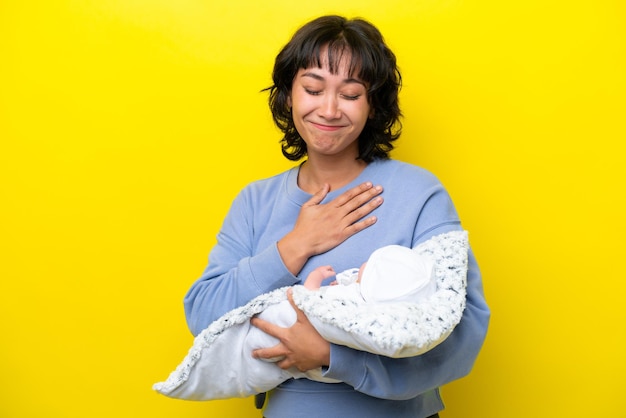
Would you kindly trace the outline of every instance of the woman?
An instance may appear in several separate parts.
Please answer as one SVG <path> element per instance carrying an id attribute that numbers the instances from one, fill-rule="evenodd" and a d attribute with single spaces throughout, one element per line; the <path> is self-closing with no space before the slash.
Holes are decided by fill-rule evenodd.
<path id="1" fill-rule="evenodd" d="M 193 285 L 185 299 L 185 311 L 191 331 L 196 334 L 220 316 L 263 293 L 288 285 L 300 284 L 317 265 L 332 265 L 338 272 L 362 263 L 378 248 L 390 244 L 412 247 L 440 233 L 461 229 L 460 221 L 447 191 L 433 175 L 418 167 L 389 159 L 388 154 L 399 134 L 398 92 L 402 81 L 394 57 L 376 28 L 364 20 L 325 15 L 304 25 L 276 57 L 269 103 L 276 123 L 285 135 L 282 141 L 283 155 L 295 161 L 307 157 L 301 165 L 276 176 L 249 184 L 235 199 L 223 225 L 203 276 Z M 484 341 L 489 318 L 478 267 L 470 251 L 467 304 L 463 319 L 446 341 L 426 354 L 406 359 L 393 359 L 330 344 L 320 336 L 300 310 L 295 326 L 283 329 L 256 317 L 253 325 L 280 340 L 278 345 L 250 353 L 260 359 L 285 356 L 277 365 L 283 369 L 294 367 L 302 371 L 322 367 L 325 376 L 345 383 L 331 384 L 303 379 L 289 380 L 271 392 L 264 413 L 267 418 L 300 417 L 430 417 L 444 408 L 437 387 L 468 374 Z"/>

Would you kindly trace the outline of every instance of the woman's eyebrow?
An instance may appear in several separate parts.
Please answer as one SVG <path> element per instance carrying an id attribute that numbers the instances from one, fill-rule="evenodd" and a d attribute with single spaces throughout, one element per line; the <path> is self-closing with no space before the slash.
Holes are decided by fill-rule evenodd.
<path id="1" fill-rule="evenodd" d="M 320 81 L 324 81 L 324 78 L 321 76 L 315 73 L 311 72 L 305 72 L 301 74 L 301 77 L 310 77 Z"/>
<path id="2" fill-rule="evenodd" d="M 300 77 L 310 77 L 315 79 L 319 81 L 325 81 L 324 77 L 316 73 L 312 72 L 303 72 Z M 342 81 L 343 84 L 360 84 L 364 86 L 366 86 L 364 82 L 358 79 L 354 78 L 347 78 Z"/>

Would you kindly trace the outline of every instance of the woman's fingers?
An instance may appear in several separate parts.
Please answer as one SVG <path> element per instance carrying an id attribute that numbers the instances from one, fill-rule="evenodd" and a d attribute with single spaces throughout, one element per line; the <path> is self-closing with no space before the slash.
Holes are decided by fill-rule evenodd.
<path id="1" fill-rule="evenodd" d="M 318 367 L 328 365 L 330 356 L 330 344 L 320 335 L 307 318 L 305 313 L 298 308 L 293 299 L 292 291 L 288 290 L 287 295 L 292 308 L 296 311 L 297 319 L 293 326 L 287 328 L 283 328 L 257 318 L 252 318 L 251 323 L 263 331 L 279 339 L 280 343 L 272 347 L 254 350 L 252 354 L 254 358 L 268 359 L 284 357 L 275 364 L 284 369 L 294 367 L 303 372 Z"/>
<path id="2" fill-rule="evenodd" d="M 261 319 L 257 317 L 253 317 L 250 321 L 252 325 L 264 332 L 280 340 L 283 334 L 285 329 L 269 322 Z M 285 349 L 282 343 L 280 343 L 272 347 L 269 347 L 253 350 L 252 355 L 253 358 L 270 359 L 284 356 Z"/>
<path id="3" fill-rule="evenodd" d="M 324 186 L 309 199 L 303 206 L 308 206 L 317 205 L 321 203 L 328 193 L 330 189 L 330 188 L 329 184 L 324 184 Z"/>
<path id="4" fill-rule="evenodd" d="M 346 214 L 345 221 L 347 225 L 353 225 L 358 221 L 362 219 L 369 226 L 375 222 L 375 217 L 368 219 L 363 219 L 381 205 L 382 205 L 383 201 L 383 197 L 377 196 L 370 200 L 358 206 Z"/>
<path id="5" fill-rule="evenodd" d="M 332 201 L 336 207 L 345 207 L 353 211 L 355 208 L 360 206 L 382 192 L 383 188 L 380 186 L 375 186 L 370 182 L 365 182 L 343 193 Z"/>

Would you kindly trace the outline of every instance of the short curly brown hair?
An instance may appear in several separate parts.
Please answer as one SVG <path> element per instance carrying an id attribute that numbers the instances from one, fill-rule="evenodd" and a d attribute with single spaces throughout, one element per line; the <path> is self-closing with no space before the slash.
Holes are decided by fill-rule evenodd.
<path id="1" fill-rule="evenodd" d="M 387 159 L 393 147 L 392 142 L 400 136 L 401 128 L 400 118 L 401 114 L 398 97 L 402 82 L 394 53 L 387 47 L 379 30 L 369 22 L 360 18 L 352 19 L 332 15 L 320 17 L 306 24 L 297 31 L 276 57 L 272 77 L 274 85 L 264 90 L 270 90 L 269 103 L 274 121 L 285 136 L 281 139 L 282 152 L 288 159 L 296 161 L 307 155 L 306 144 L 296 129 L 288 102 L 294 78 L 299 70 L 315 66 L 321 68 L 322 64 L 321 53 L 326 48 L 329 69 L 333 75 L 337 73 L 343 55 L 348 53 L 350 57 L 350 74 L 357 72 L 358 77 L 366 83 L 368 100 L 373 111 L 373 115 L 367 122 L 359 137 L 359 159 L 369 162 L 377 158 Z"/>

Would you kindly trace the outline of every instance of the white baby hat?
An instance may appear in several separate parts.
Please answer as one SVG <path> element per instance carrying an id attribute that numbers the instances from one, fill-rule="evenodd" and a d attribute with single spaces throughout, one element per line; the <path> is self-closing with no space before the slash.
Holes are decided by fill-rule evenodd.
<path id="1" fill-rule="evenodd" d="M 368 260 L 361 277 L 361 294 L 366 302 L 406 301 L 416 303 L 436 292 L 435 263 L 430 257 L 420 254 L 407 247 L 396 245 L 389 245 L 374 251 Z"/>

